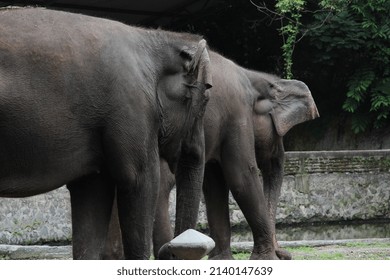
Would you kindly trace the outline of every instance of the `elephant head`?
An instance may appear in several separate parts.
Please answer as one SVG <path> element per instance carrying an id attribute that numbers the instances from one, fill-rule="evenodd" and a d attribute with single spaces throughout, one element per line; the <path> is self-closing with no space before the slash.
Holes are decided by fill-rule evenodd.
<path id="1" fill-rule="evenodd" d="M 310 91 L 306 84 L 298 80 L 291 80 L 281 79 L 275 76 L 269 74 L 247 71 L 247 75 L 256 91 L 255 93 L 254 112 L 259 115 L 270 114 L 272 118 L 275 128 L 279 136 L 283 136 L 294 126 L 300 123 L 317 118 L 319 114 L 316 106 Z"/>
<path id="2" fill-rule="evenodd" d="M 199 146 L 198 137 L 203 123 L 202 120 L 209 97 L 209 93 L 208 89 L 212 87 L 210 61 L 206 46 L 206 41 L 202 38 L 198 43 L 191 46 L 187 45 L 180 46 L 179 48 L 171 48 L 174 50 L 166 60 L 167 62 L 164 66 L 164 74 L 158 83 L 157 92 L 157 100 L 160 116 L 160 125 L 159 136 L 160 156 L 166 159 L 172 172 L 176 170 L 177 162 L 181 152 L 178 148 L 182 148 L 189 145 L 193 148 L 195 153 L 199 154 L 203 148 Z M 181 59 L 180 63 L 176 60 Z"/>

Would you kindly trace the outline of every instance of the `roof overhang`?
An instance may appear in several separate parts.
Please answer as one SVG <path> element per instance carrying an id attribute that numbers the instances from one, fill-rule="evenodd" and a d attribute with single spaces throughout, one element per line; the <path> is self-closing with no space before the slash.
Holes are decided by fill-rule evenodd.
<path id="1" fill-rule="evenodd" d="M 52 9 L 63 10 L 82 13 L 102 17 L 118 20 L 130 24 L 134 24 L 148 26 L 163 26 L 168 24 L 174 20 L 179 18 L 186 17 L 193 14 L 198 13 L 219 1 L 217 0 L 131 0 L 46 0 L 26 1 L 21 0 L 17 1 L 0 1 L 0 6 L 39 6 Z"/>

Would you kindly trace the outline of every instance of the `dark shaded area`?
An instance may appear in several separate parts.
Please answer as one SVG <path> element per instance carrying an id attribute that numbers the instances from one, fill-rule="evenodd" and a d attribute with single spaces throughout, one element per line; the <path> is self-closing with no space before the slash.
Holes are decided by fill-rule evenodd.
<path id="1" fill-rule="evenodd" d="M 188 16 L 189 14 L 196 13 L 212 5 L 219 0 L 167 0 L 163 1 L 155 0 L 144 0 L 140 1 L 136 0 L 51 0 L 35 0 L 31 1 L 21 0 L 13 1 L 0 1 L 0 6 L 32 6 L 45 7 L 50 9 L 63 10 L 117 20 L 129 24 L 134 24 L 144 26 L 163 26 L 170 23 L 173 20 Z"/>
<path id="2" fill-rule="evenodd" d="M 220 1 L 210 8 L 202 12 L 193 15 L 187 18 L 178 20 L 167 26 L 170 30 L 185 31 L 204 35 L 213 49 L 236 62 L 242 66 L 252 69 L 260 70 L 277 74 L 282 74 L 282 64 L 280 47 L 283 42 L 277 31 L 277 23 L 259 13 L 249 0 L 236 0 L 234 1 Z"/>

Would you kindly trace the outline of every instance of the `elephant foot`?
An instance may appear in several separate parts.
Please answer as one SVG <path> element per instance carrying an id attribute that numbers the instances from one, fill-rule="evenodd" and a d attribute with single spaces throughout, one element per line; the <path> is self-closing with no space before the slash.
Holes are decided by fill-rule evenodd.
<path id="1" fill-rule="evenodd" d="M 257 252 L 252 252 L 251 257 L 250 255 L 250 260 L 278 260 L 280 259 L 276 253 L 277 252 L 263 252 L 259 253 Z"/>
<path id="2" fill-rule="evenodd" d="M 250 259 L 251 260 L 280 260 L 276 254 L 265 254 L 267 255 L 262 254 L 258 254 L 252 253 Z"/>
<path id="3" fill-rule="evenodd" d="M 292 254 L 286 250 L 282 249 L 283 248 L 279 248 L 277 249 L 276 250 L 276 254 L 280 260 L 292 260 Z"/>

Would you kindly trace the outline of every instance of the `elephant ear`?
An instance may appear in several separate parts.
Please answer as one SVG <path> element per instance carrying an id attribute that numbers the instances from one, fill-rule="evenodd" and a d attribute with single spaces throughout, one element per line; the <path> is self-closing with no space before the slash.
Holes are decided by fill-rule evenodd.
<path id="1" fill-rule="evenodd" d="M 283 136 L 294 126 L 300 123 L 317 118 L 319 115 L 318 111 L 310 91 L 306 84 L 297 80 L 284 80 L 282 79 L 276 83 L 274 94 L 275 94 L 275 105 L 270 113 L 273 119 L 278 135 Z"/>
<path id="2" fill-rule="evenodd" d="M 186 65 L 187 74 L 195 77 L 196 81 L 205 85 L 206 89 L 212 88 L 212 79 L 210 61 L 209 55 L 207 49 L 207 44 L 206 40 L 202 39 L 198 43 L 196 47 L 187 47 L 183 48 L 181 52 L 181 56 L 189 59 Z"/>
<path id="3" fill-rule="evenodd" d="M 300 123 L 317 118 L 319 114 L 316 106 L 310 91 L 306 84 L 297 80 L 287 80 L 281 79 L 273 82 L 270 86 L 269 94 L 266 99 L 257 100 L 255 107 L 256 113 L 269 113 L 271 116 L 277 132 L 279 136 L 284 136 L 291 128 Z"/>

